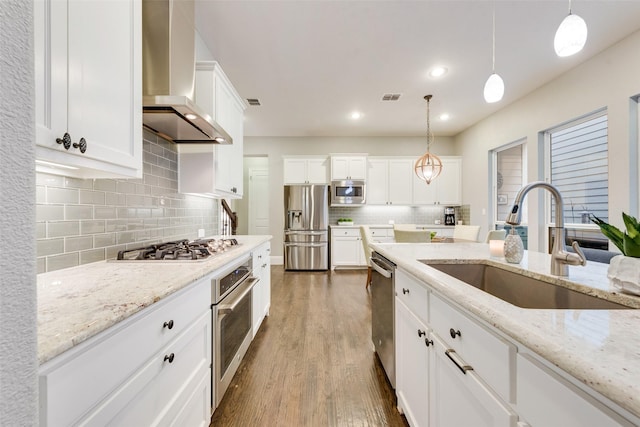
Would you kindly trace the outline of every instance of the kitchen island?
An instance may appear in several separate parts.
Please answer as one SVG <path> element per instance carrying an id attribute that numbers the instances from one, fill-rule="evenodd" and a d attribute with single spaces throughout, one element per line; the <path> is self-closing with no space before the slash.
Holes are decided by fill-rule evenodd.
<path id="1" fill-rule="evenodd" d="M 632 423 L 612 425 L 637 425 L 640 420 L 640 335 L 636 327 L 640 322 L 640 311 L 632 309 L 602 310 L 535 309 L 517 307 L 426 265 L 419 260 L 438 261 L 442 263 L 479 262 L 550 281 L 555 284 L 635 308 L 640 308 L 640 298 L 621 294 L 611 287 L 606 276 L 608 265 L 590 262 L 586 267 L 571 266 L 569 278 L 559 278 L 550 275 L 550 255 L 526 251 L 521 264 L 508 264 L 503 259 L 489 258 L 489 245 L 481 243 L 429 244 L 377 244 L 372 245 L 373 249 L 397 264 L 400 273 L 412 278 L 429 291 L 429 316 L 434 316 L 432 302 L 442 300 L 489 331 L 513 349 L 513 364 L 508 396 L 503 397 L 521 417 L 526 404 L 518 393 L 525 384 L 523 380 L 516 385 L 515 371 L 527 363 L 520 356 L 528 353 L 555 375 L 560 374 L 563 383 L 580 388 L 589 399 L 594 398 Z M 530 425 L 537 425 L 529 417 Z"/>

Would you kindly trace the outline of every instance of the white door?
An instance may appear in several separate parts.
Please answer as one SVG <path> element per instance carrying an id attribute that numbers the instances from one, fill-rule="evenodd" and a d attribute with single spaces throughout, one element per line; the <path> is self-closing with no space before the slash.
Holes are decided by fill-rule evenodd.
<path id="1" fill-rule="evenodd" d="M 268 169 L 249 169 L 249 198 L 248 196 L 249 207 L 248 232 L 252 235 L 269 235 L 269 196 L 268 173 Z"/>

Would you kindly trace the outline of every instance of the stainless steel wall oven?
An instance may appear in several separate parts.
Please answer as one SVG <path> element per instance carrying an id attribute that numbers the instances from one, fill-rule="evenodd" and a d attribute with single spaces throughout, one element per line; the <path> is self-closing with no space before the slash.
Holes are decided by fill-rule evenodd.
<path id="1" fill-rule="evenodd" d="M 251 342 L 252 336 L 252 289 L 259 279 L 252 276 L 252 256 L 248 254 L 216 278 L 212 279 L 212 292 L 213 298 L 212 309 L 214 338 L 213 343 L 213 357 L 215 366 L 213 370 L 212 381 L 212 409 L 216 408 L 221 400 Z"/>

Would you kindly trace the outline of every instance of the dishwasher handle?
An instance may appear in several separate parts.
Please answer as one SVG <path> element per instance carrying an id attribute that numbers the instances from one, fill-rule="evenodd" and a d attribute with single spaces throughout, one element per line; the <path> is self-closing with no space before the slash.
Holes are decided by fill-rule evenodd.
<path id="1" fill-rule="evenodd" d="M 392 278 L 393 272 L 393 270 L 387 270 L 389 269 L 385 268 L 387 266 L 381 264 L 379 259 L 373 257 L 371 258 L 370 259 L 371 267 L 384 277 L 388 279 Z"/>

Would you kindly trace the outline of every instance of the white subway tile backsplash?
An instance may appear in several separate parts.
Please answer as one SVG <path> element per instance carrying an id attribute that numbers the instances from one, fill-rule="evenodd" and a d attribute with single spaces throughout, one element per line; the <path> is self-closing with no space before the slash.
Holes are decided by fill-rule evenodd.
<path id="1" fill-rule="evenodd" d="M 76 189 L 72 189 L 51 187 L 47 187 L 46 194 L 46 203 L 58 203 L 77 204 L 79 201 L 79 191 Z"/>
<path id="2" fill-rule="evenodd" d="M 47 225 L 47 237 L 51 238 L 55 237 L 59 237 L 76 236 L 80 234 L 80 221 L 61 221 L 59 222 L 49 222 Z"/>
<path id="3" fill-rule="evenodd" d="M 89 205 L 66 205 L 64 209 L 65 209 L 65 220 L 84 220 L 93 219 L 93 206 Z"/>
<path id="4" fill-rule="evenodd" d="M 89 236 L 85 236 L 81 237 L 68 237 L 64 239 L 64 252 L 75 252 L 79 251 L 93 248 L 93 237 Z"/>
<path id="5" fill-rule="evenodd" d="M 219 234 L 218 220 L 219 200 L 179 194 L 177 179 L 177 147 L 144 129 L 143 154 L 144 179 L 115 180 L 111 179 L 83 180 L 40 173 L 36 173 L 36 232 L 38 256 L 38 273 L 116 257 L 118 251 L 161 241 L 196 237 L 198 228 L 204 228 L 207 235 Z"/>

